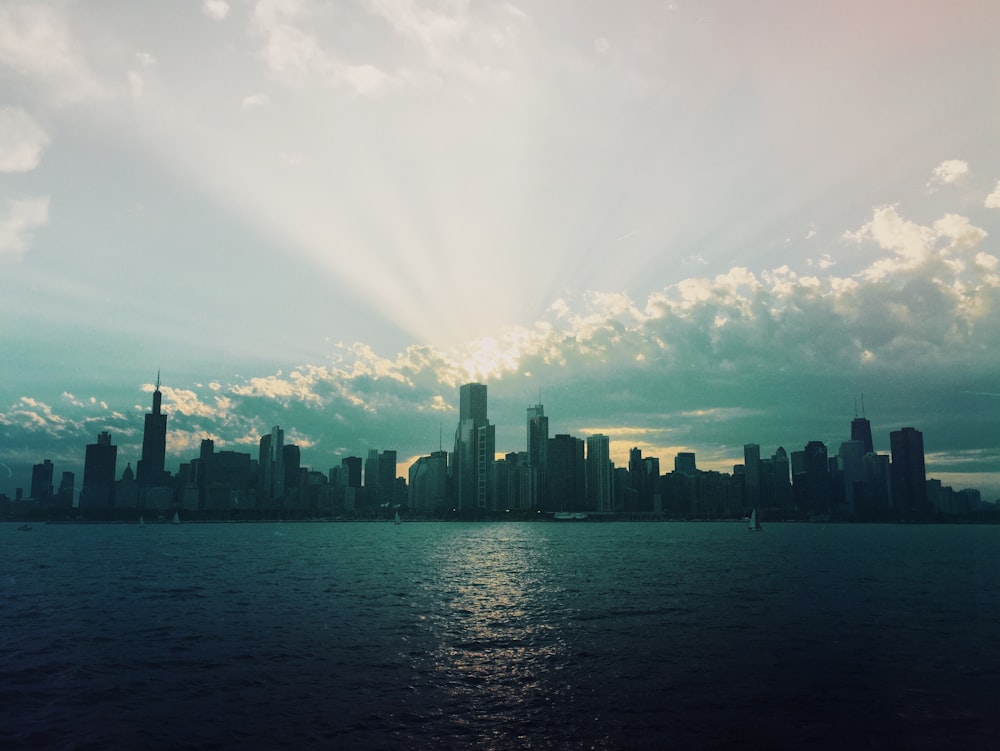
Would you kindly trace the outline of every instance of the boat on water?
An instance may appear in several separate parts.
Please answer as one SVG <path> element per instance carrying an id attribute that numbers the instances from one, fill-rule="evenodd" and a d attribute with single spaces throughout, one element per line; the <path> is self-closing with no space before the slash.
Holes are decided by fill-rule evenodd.
<path id="1" fill-rule="evenodd" d="M 17 528 L 18 531 L 31 531 L 32 527 L 28 524 L 23 524 L 18 527 Z"/>
<path id="2" fill-rule="evenodd" d="M 583 520 L 588 518 L 588 514 L 583 512 L 554 512 L 552 518 L 555 520 L 563 521 L 570 520 Z"/>
<path id="3" fill-rule="evenodd" d="M 172 520 L 172 524 L 180 524 L 179 512 L 175 512 L 175 513 Z"/>
<path id="4" fill-rule="evenodd" d="M 138 523 L 138 524 L 140 527 L 144 527 L 145 526 L 144 519 L 142 515 L 141 514 Z"/>
<path id="5" fill-rule="evenodd" d="M 397 525 L 401 524 L 401 519 L 399 514 L 397 510 L 395 513 L 394 520 L 394 524 Z"/>
<path id="6" fill-rule="evenodd" d="M 761 531 L 762 528 L 759 521 L 756 509 L 753 509 L 749 518 L 748 525 L 748 531 Z"/>

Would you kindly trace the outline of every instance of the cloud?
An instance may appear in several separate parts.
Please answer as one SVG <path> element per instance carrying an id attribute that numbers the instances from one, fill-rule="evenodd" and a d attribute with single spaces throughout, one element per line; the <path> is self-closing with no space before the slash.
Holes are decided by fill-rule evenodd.
<path id="1" fill-rule="evenodd" d="M 0 65 L 5 65 L 38 84 L 53 97 L 55 104 L 65 105 L 108 96 L 107 90 L 95 75 L 72 35 L 67 21 L 56 8 L 25 2 L 12 2 L 0 7 Z"/>
<path id="2" fill-rule="evenodd" d="M 961 178 L 968 173 L 968 163 L 962 160 L 953 159 L 943 161 L 932 171 L 932 175 L 927 184 L 927 188 L 932 191 L 946 185 L 954 184 Z"/>
<path id="3" fill-rule="evenodd" d="M 32 117 L 22 109 L 17 107 L 6 106 L 0 108 L 0 172 L 26 172 L 35 169 L 40 162 L 42 155 L 49 143 L 49 136 Z"/>
<path id="4" fill-rule="evenodd" d="M 47 224 L 49 216 L 49 197 L 21 199 L 9 202 L 5 205 L 0 205 L 0 260 L 6 256 L 20 257 L 28 248 L 30 232 Z"/>
<path id="5" fill-rule="evenodd" d="M 202 7 L 202 11 L 206 16 L 215 21 L 221 21 L 225 19 L 230 9 L 229 3 L 224 0 L 205 0 Z"/>
<path id="6" fill-rule="evenodd" d="M 270 99 L 267 94 L 259 92 L 242 98 L 241 106 L 245 109 L 252 109 L 265 106 L 270 103 Z"/>
<path id="7" fill-rule="evenodd" d="M 992 192 L 986 198 L 983 205 L 987 208 L 1000 208 L 1000 180 Z"/>
<path id="8" fill-rule="evenodd" d="M 157 64 L 156 58 L 152 54 L 145 52 L 137 52 L 135 56 L 138 62 L 144 67 L 150 67 Z"/>

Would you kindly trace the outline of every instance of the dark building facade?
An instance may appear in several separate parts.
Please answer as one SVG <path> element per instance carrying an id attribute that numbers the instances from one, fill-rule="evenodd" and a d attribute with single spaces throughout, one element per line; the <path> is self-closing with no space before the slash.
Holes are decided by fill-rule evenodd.
<path id="1" fill-rule="evenodd" d="M 54 478 L 54 466 L 51 460 L 46 459 L 42 463 L 33 465 L 30 493 L 30 497 L 40 505 L 46 506 L 52 503 L 54 492 L 53 482 Z"/>
<path id="2" fill-rule="evenodd" d="M 104 431 L 98 435 L 96 443 L 87 445 L 86 448 L 83 483 L 79 499 L 79 508 L 105 508 L 115 506 L 115 489 L 117 446 L 112 444 L 110 432 Z"/>
<path id="3" fill-rule="evenodd" d="M 586 508 L 585 486 L 584 440 L 565 434 L 559 434 L 548 441 L 548 496 L 544 503 L 545 510 L 554 511 L 569 511 L 580 510 Z"/>
<path id="4" fill-rule="evenodd" d="M 460 387 L 460 415 L 455 437 L 455 449 L 452 462 L 452 484 L 455 497 L 455 508 L 461 512 L 491 509 L 492 476 L 495 454 L 495 427 L 487 420 L 487 386 L 476 383 L 468 383 Z"/>
<path id="5" fill-rule="evenodd" d="M 927 494 L 923 434 L 910 426 L 890 433 L 891 462 L 890 467 L 890 488 L 893 508 L 902 513 L 923 513 L 930 510 Z"/>
<path id="6" fill-rule="evenodd" d="M 160 379 L 158 374 L 152 401 L 152 411 L 145 415 L 141 460 L 137 463 L 136 478 L 140 490 L 166 485 L 165 466 L 167 414 L 163 413 L 161 407 L 162 395 L 160 389 Z"/>

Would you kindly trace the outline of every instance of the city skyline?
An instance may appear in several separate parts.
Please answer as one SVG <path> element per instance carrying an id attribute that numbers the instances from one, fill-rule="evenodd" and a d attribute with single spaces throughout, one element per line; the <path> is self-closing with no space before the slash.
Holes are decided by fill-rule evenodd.
<path id="1" fill-rule="evenodd" d="M 765 452 L 814 439 L 838 447 L 863 392 L 878 451 L 888 452 L 888 432 L 912 425 L 924 431 L 929 475 L 1000 497 L 1000 368 L 995 343 L 1000 340 L 1000 106 L 990 94 L 1000 79 L 1000 6 L 964 0 L 946 5 L 890 0 L 877 6 L 779 1 L 764 8 L 723 0 L 567 8 L 555 3 L 282 2 L 195 2 L 171 8 L 14 1 L 0 7 L 0 457 L 0 491 L 11 495 L 44 457 L 65 468 L 104 430 L 115 436 L 120 458 L 141 458 L 142 422 L 161 367 L 169 458 L 195 455 L 203 438 L 242 452 L 279 423 L 310 464 L 392 445 L 401 464 L 453 439 L 456 389 L 470 380 L 488 384 L 498 452 L 524 444 L 524 407 L 543 402 L 554 434 L 607 435 L 619 467 L 633 446 L 668 463 L 679 452 L 696 452 L 699 465 L 727 471 L 753 442 Z"/>
<path id="2" fill-rule="evenodd" d="M 741 500 L 738 509 L 775 507 L 787 511 L 844 506 L 839 513 L 853 516 L 856 505 L 872 510 L 937 508 L 939 504 L 1000 503 L 1000 498 L 982 497 L 982 488 L 953 488 L 926 470 L 923 432 L 909 425 L 889 432 L 889 453 L 878 453 L 870 420 L 856 414 L 839 444 L 810 439 L 801 450 L 792 442 L 777 448 L 769 460 L 756 442 L 743 444 L 743 460 L 724 468 L 699 465 L 695 451 L 678 451 L 673 458 L 647 455 L 636 445 L 612 453 L 610 437 L 601 433 L 580 436 L 550 431 L 543 404 L 527 405 L 524 442 L 520 447 L 496 448 L 496 427 L 489 418 L 487 385 L 473 382 L 459 386 L 454 452 L 443 451 L 443 430 L 438 450 L 428 449 L 399 463 L 396 448 L 368 448 L 362 481 L 362 457 L 348 453 L 328 461 L 326 468 L 303 461 L 301 447 L 284 439 L 285 430 L 277 425 L 257 438 L 258 453 L 236 451 L 212 438 L 201 438 L 198 455 L 185 456 L 175 450 L 176 472 L 166 464 L 168 413 L 163 412 L 159 371 L 148 412 L 144 416 L 140 460 L 116 467 L 118 447 L 106 429 L 87 447 L 82 486 L 75 483 L 79 467 L 60 468 L 61 482 L 56 486 L 55 464 L 49 457 L 31 466 L 30 494 L 21 486 L 7 500 L 24 498 L 46 507 L 172 509 L 280 509 L 286 499 L 298 510 L 328 508 L 332 498 L 322 502 L 314 499 L 303 507 L 306 475 L 316 475 L 337 486 L 356 488 L 346 500 L 348 510 L 383 507 L 403 501 L 395 485 L 421 476 L 420 495 L 463 511 L 494 511 L 513 501 L 517 509 L 535 508 L 566 511 L 581 508 L 601 512 L 653 510 L 653 499 L 670 472 L 691 477 L 707 473 L 738 481 L 720 493 L 727 509 L 737 488 Z M 222 472 L 225 493 L 206 506 L 206 473 Z M 691 491 L 666 483 L 661 492 L 683 498 Z M 928 500 L 932 480 L 947 493 L 936 500 Z M 356 498 L 362 487 L 374 495 Z M 956 491 L 973 494 L 956 501 Z M 286 481 L 291 495 L 285 499 Z"/>

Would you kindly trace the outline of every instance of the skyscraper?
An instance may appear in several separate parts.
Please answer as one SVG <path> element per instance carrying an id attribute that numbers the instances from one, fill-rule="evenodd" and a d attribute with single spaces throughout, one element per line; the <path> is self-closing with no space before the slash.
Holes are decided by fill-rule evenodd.
<path id="1" fill-rule="evenodd" d="M 48 505 L 52 500 L 54 493 L 53 480 L 54 482 L 54 466 L 51 460 L 46 459 L 40 464 L 35 464 L 33 467 L 30 493 L 30 497 L 43 506 Z"/>
<path id="2" fill-rule="evenodd" d="M 146 414 L 145 418 L 141 458 L 137 465 L 137 483 L 140 489 L 165 485 L 164 471 L 166 443 L 167 415 L 161 411 L 161 405 L 162 395 L 160 389 L 160 377 L 158 372 L 156 385 L 153 395 L 152 412 Z"/>
<path id="3" fill-rule="evenodd" d="M 549 441 L 548 451 L 549 455 L 549 472 L 548 497 L 543 505 L 546 510 L 555 511 L 568 511 L 581 509 L 585 501 L 584 441 L 568 434 L 558 434 Z"/>
<path id="4" fill-rule="evenodd" d="M 874 453 L 871 425 L 869 421 L 863 417 L 855 417 L 851 423 L 851 440 L 861 442 L 864 454 Z"/>
<path id="5" fill-rule="evenodd" d="M 863 489 L 859 487 L 864 481 L 864 457 L 866 453 L 863 441 L 859 440 L 852 440 L 841 443 L 838 455 L 838 467 L 843 485 L 843 500 L 847 514 L 853 514 L 856 510 L 857 495 L 863 495 Z"/>
<path id="6" fill-rule="evenodd" d="M 922 433 L 910 426 L 890 433 L 891 462 L 890 467 L 890 485 L 893 508 L 903 513 L 922 513 L 929 509 L 926 479 L 924 449 Z"/>
<path id="7" fill-rule="evenodd" d="M 456 508 L 461 511 L 490 508 L 491 479 L 495 450 L 495 427 L 487 420 L 487 386 L 476 383 L 469 383 L 460 386 L 460 415 L 455 437 L 455 448 L 452 469 Z"/>
<path id="8" fill-rule="evenodd" d="M 110 432 L 104 431 L 98 435 L 96 443 L 87 445 L 86 449 L 83 482 L 78 504 L 80 508 L 101 508 L 115 506 L 115 485 L 117 446 L 112 444 Z"/>
<path id="9" fill-rule="evenodd" d="M 473 420 L 478 425 L 485 424 L 487 420 L 487 385 L 475 383 L 469 383 L 460 386 L 460 422 L 469 419 Z"/>
<path id="10" fill-rule="evenodd" d="M 536 469 L 532 475 L 535 486 L 532 492 L 533 496 L 536 500 L 544 500 L 547 479 L 549 426 L 548 417 L 544 415 L 543 405 L 540 403 L 527 408 L 526 433 L 528 466 Z"/>
<path id="11" fill-rule="evenodd" d="M 761 503 L 761 461 L 760 446 L 756 444 L 744 444 L 745 483 L 745 504 L 747 508 L 757 508 Z"/>
<path id="12" fill-rule="evenodd" d="M 783 447 L 778 447 L 772 458 L 774 473 L 774 504 L 781 509 L 787 510 L 792 507 L 792 490 L 789 472 L 790 465 L 787 453 Z"/>
<path id="13" fill-rule="evenodd" d="M 874 453 L 871 425 L 864 415 L 864 398 L 862 393 L 861 398 L 861 415 L 858 417 L 858 406 L 857 397 L 855 400 L 855 416 L 851 424 L 851 441 L 860 441 L 863 447 L 863 454 L 869 454 Z"/>
<path id="14" fill-rule="evenodd" d="M 607 512 L 613 510 L 612 482 L 612 471 L 613 467 L 610 457 L 610 441 L 608 436 L 601 434 L 597 434 L 586 437 L 586 448 L 587 452 L 585 462 L 587 507 L 592 510 Z"/>
<path id="15" fill-rule="evenodd" d="M 266 508 L 283 498 L 285 494 L 284 443 L 284 431 L 277 425 L 272 427 L 271 433 L 261 437 L 259 446 L 258 463 L 258 504 Z"/>

